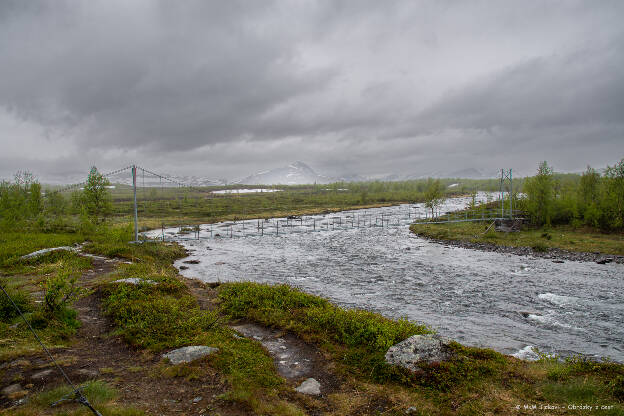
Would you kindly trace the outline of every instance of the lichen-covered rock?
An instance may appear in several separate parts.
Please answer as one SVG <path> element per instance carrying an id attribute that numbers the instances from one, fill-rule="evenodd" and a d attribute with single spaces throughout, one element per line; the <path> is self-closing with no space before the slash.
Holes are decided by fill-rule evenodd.
<path id="1" fill-rule="evenodd" d="M 33 252 L 29 254 L 25 255 L 20 258 L 21 260 L 25 260 L 38 257 L 51 252 L 60 251 L 70 251 L 74 252 L 78 251 L 73 247 L 65 246 L 60 246 L 62 247 L 48 248 L 44 249 Z"/>
<path id="2" fill-rule="evenodd" d="M 13 384 L 1 389 L 1 395 L 10 400 L 16 400 L 26 396 L 28 393 L 28 391 L 24 390 L 20 384 Z"/>
<path id="3" fill-rule="evenodd" d="M 316 379 L 312 378 L 308 378 L 299 386 L 295 390 L 300 393 L 311 395 L 320 395 L 321 393 L 320 389 L 321 385 Z"/>
<path id="4" fill-rule="evenodd" d="M 187 346 L 168 352 L 170 353 L 163 354 L 163 358 L 165 358 L 169 360 L 171 364 L 178 365 L 176 364 L 188 363 L 204 357 L 211 354 L 215 353 L 220 350 L 217 348 L 206 346 Z"/>
<path id="5" fill-rule="evenodd" d="M 385 356 L 386 362 L 392 365 L 396 365 L 412 371 L 416 371 L 421 370 L 419 363 L 431 363 L 449 360 L 453 356 L 453 352 L 449 346 L 451 340 L 433 335 L 415 335 L 389 348 Z"/>
<path id="6" fill-rule="evenodd" d="M 113 283 L 125 283 L 133 285 L 138 285 L 143 284 L 152 285 L 156 284 L 156 282 L 152 280 L 140 278 L 133 277 L 131 278 L 127 278 L 115 280 Z"/>
<path id="7" fill-rule="evenodd" d="M 31 376 L 31 379 L 36 380 L 45 380 L 51 377 L 55 377 L 54 370 L 52 369 L 45 369 L 47 370 L 43 370 L 36 373 Z"/>

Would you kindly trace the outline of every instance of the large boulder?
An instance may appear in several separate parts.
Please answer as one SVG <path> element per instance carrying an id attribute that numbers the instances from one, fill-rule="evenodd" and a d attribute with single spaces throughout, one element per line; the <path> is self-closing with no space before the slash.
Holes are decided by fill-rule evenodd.
<path id="1" fill-rule="evenodd" d="M 452 340 L 433 335 L 415 335 L 389 348 L 385 356 L 386 362 L 392 365 L 396 365 L 412 371 L 417 371 L 421 370 L 419 364 L 424 363 L 428 364 L 448 360 L 453 357 L 453 351 L 449 345 Z"/>
<path id="2" fill-rule="evenodd" d="M 167 358 L 170 362 L 170 363 L 175 365 L 184 363 L 188 363 L 204 357 L 211 354 L 219 351 L 219 349 L 217 348 L 206 346 L 188 346 L 177 349 L 165 354 L 163 354 L 163 358 Z"/>

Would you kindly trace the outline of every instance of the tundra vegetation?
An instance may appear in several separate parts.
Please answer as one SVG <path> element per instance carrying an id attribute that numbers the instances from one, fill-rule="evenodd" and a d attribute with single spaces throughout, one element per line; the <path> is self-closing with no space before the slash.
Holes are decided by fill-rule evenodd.
<path id="1" fill-rule="evenodd" d="M 44 341 L 56 354 L 67 353 L 77 342 L 77 331 L 90 322 L 82 322 L 73 302 L 86 297 L 97 304 L 111 326 L 109 337 L 117 337 L 148 357 L 176 347 L 201 344 L 220 348 L 200 364 L 172 366 L 163 361 L 151 367 L 144 377 L 165 385 L 181 378 L 198 390 L 213 382 L 224 391 L 211 399 L 210 414 L 302 415 L 307 414 L 403 414 L 412 407 L 412 414 L 534 414 L 530 406 L 589 403 L 605 407 L 599 413 L 612 416 L 624 412 L 624 366 L 607 360 L 598 363 L 578 356 L 562 360 L 544 355 L 536 362 L 526 362 L 489 350 L 452 343 L 455 359 L 425 366 L 418 375 L 386 364 L 383 357 L 388 347 L 412 335 L 430 333 L 429 327 L 404 320 L 391 320 L 372 312 L 343 309 L 321 298 L 287 286 L 271 286 L 248 282 L 193 289 L 171 264 L 186 253 L 179 245 L 155 242 L 131 245 L 130 188 L 121 186 L 109 191 L 107 182 L 93 169 L 83 190 L 76 191 L 69 197 L 48 187 L 45 191 L 29 173 L 18 173 L 14 181 L 0 183 L 0 268 L 2 284 Z M 143 227 L 159 226 L 161 221 L 212 222 L 226 219 L 303 213 L 371 205 L 425 200 L 433 182 L 424 180 L 399 183 L 340 184 L 316 186 L 282 187 L 279 193 L 214 197 L 209 188 L 199 190 L 167 189 L 146 190 L 139 207 Z M 236 335 L 229 325 L 240 321 L 257 323 L 293 334 L 319 349 L 338 382 L 321 398 L 305 397 L 294 392 L 292 383 L 277 375 L 273 359 L 257 341 Z M 592 171 L 576 179 L 571 175 L 558 176 L 546 169 L 539 173 L 550 178 L 527 187 L 527 204 L 535 204 L 537 217 L 556 223 L 563 178 L 579 184 L 577 194 L 599 211 L 606 209 L 618 211 L 617 168 L 600 176 Z M 10 363 L 40 354 L 37 344 L 6 297 L 0 295 L 0 362 Z M 86 396 L 106 415 L 142 415 L 150 406 L 129 407 L 124 397 L 129 388 L 120 374 L 100 368 L 99 378 L 83 385 Z M 15 415 L 64 414 L 84 415 L 88 412 L 74 404 L 64 404 L 55 412 L 48 405 L 69 392 L 67 386 L 56 384 L 29 395 L 26 404 L 0 413 Z M 26 260 L 21 256 L 45 248 L 82 243 L 81 251 L 121 259 L 113 272 L 85 279 L 95 260 L 72 251 L 57 251 Z M 466 181 L 453 192 L 496 189 L 497 181 Z M 454 180 L 438 180 L 434 197 L 443 197 Z M 136 285 L 113 282 L 121 278 L 137 278 L 152 281 Z M 550 412 L 554 414 L 586 414 L 566 407 Z M 552 192 L 529 192 L 530 188 L 551 185 Z M 618 224 L 609 213 L 607 230 L 617 230 Z M 588 207 L 569 220 L 583 218 Z M 540 216 L 545 206 L 552 210 L 548 216 Z M 146 365 L 141 360 L 132 369 Z M 546 198 L 546 204 L 533 199 Z"/>
<path id="2" fill-rule="evenodd" d="M 514 194 L 514 208 L 523 212 L 529 223 L 522 232 L 508 233 L 484 232 L 490 224 L 481 223 L 425 224 L 412 225 L 411 230 L 420 235 L 437 239 L 459 240 L 520 247 L 531 247 L 538 251 L 545 251 L 551 248 L 557 248 L 581 252 L 598 252 L 608 254 L 624 255 L 624 159 L 613 166 L 608 166 L 602 174 L 589 166 L 581 175 L 556 174 L 546 161 L 539 164 L 536 175 L 523 180 L 521 189 L 523 195 Z M 476 210 L 496 207 L 496 203 L 476 207 Z"/>

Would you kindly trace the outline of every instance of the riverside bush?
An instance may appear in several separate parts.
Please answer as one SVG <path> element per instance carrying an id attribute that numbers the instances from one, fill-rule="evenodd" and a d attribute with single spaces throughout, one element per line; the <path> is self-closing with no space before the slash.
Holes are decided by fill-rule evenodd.
<path id="1" fill-rule="evenodd" d="M 32 305 L 29 294 L 24 291 L 5 287 L 5 289 L 13 301 L 24 314 L 32 310 Z M 19 314 L 10 300 L 4 293 L 0 293 L 0 321 L 7 323 L 12 322 Z"/>
<path id="2" fill-rule="evenodd" d="M 136 285 L 124 283 L 110 283 L 104 287 L 104 303 L 105 311 L 112 319 L 118 328 L 117 332 L 129 343 L 153 350 L 158 350 L 190 344 L 216 323 L 216 314 L 200 310 L 195 298 L 188 293 L 183 283 L 176 279 L 174 270 L 170 267 L 161 267 L 153 262 L 124 265 L 120 270 L 122 278 L 140 278 L 156 282 Z"/>

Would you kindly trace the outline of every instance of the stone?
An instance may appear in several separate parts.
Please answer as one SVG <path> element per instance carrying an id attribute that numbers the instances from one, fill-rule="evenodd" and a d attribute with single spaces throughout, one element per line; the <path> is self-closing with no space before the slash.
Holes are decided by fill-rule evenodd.
<path id="1" fill-rule="evenodd" d="M 200 396 L 196 397 L 192 400 L 193 405 L 194 404 L 196 404 L 200 402 L 203 398 Z"/>
<path id="2" fill-rule="evenodd" d="M 389 348 L 385 356 L 386 362 L 391 365 L 396 365 L 412 371 L 417 371 L 421 370 L 419 363 L 427 363 L 427 364 L 449 360 L 454 355 L 449 345 L 452 340 L 433 335 L 415 335 Z"/>
<path id="3" fill-rule="evenodd" d="M 28 395 L 30 393 L 26 390 L 21 390 L 7 395 L 6 398 L 13 401 L 21 399 Z"/>
<path id="4" fill-rule="evenodd" d="M 405 414 L 409 415 L 413 415 L 418 413 L 418 409 L 414 406 L 412 406 L 407 409 L 406 408 Z"/>
<path id="5" fill-rule="evenodd" d="M 308 378 L 299 386 L 295 390 L 300 393 L 304 394 L 313 395 L 317 396 L 321 394 L 320 388 L 321 386 L 317 380 L 313 378 Z"/>
<path id="6" fill-rule="evenodd" d="M 48 248 L 36 251 L 26 255 L 22 256 L 21 259 L 24 260 L 38 257 L 45 254 L 56 251 L 73 251 L 73 252 L 77 251 L 75 248 L 67 246 L 63 246 L 59 247 L 53 248 Z"/>
<path id="7" fill-rule="evenodd" d="M 7 366 L 10 368 L 20 367 L 21 368 L 26 368 L 31 366 L 31 362 L 27 360 L 23 359 L 19 359 L 11 362 L 6 365 Z"/>
<path id="8" fill-rule="evenodd" d="M 183 263 L 188 264 L 199 264 L 200 262 L 201 261 L 196 259 L 193 259 L 189 260 L 183 261 Z"/>
<path id="9" fill-rule="evenodd" d="M 1 394 L 6 397 L 7 397 L 12 394 L 19 392 L 23 390 L 22 386 L 19 384 L 13 384 L 6 387 L 1 390 Z"/>
<path id="10" fill-rule="evenodd" d="M 47 370 L 40 371 L 36 373 L 31 376 L 31 379 L 36 380 L 43 380 L 47 378 L 53 374 L 55 370 L 51 369 L 47 369 Z"/>
<path id="11" fill-rule="evenodd" d="M 79 377 L 87 379 L 94 379 L 98 377 L 99 376 L 99 372 L 95 370 L 92 370 L 84 368 L 83 369 L 79 369 L 75 371 L 75 374 Z"/>
<path id="12" fill-rule="evenodd" d="M 125 278 L 123 279 L 116 280 L 112 283 L 125 283 L 134 285 L 138 285 L 143 284 L 152 285 L 156 284 L 156 282 L 152 280 L 145 279 L 139 278 Z"/>
<path id="13" fill-rule="evenodd" d="M 163 358 L 165 358 L 169 360 L 171 364 L 178 365 L 176 364 L 188 363 L 204 357 L 210 355 L 219 351 L 219 349 L 217 348 L 206 346 L 187 346 L 168 352 L 170 353 L 163 354 Z"/>

